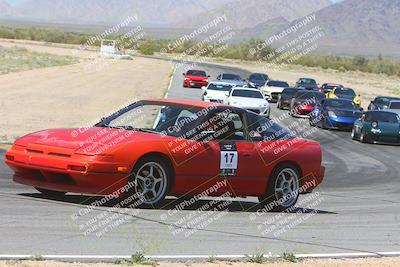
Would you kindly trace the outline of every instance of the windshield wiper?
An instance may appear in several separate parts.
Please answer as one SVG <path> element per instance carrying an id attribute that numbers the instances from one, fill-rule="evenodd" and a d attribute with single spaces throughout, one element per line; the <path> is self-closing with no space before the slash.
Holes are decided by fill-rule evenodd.
<path id="1" fill-rule="evenodd" d="M 150 133 L 156 134 L 160 134 L 159 132 L 144 128 L 136 128 L 132 126 L 117 126 L 103 125 L 103 127 L 105 127 L 115 129 L 121 129 L 131 131 L 136 131 Z"/>

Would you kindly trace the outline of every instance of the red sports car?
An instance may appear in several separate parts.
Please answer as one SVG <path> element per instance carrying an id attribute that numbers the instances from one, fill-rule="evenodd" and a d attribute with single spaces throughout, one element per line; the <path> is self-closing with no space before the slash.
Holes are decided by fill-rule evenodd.
<path id="1" fill-rule="evenodd" d="M 295 98 L 292 98 L 289 109 L 289 114 L 294 117 L 309 117 L 309 115 L 314 108 L 316 104 L 318 104 L 321 100 L 325 98 L 325 95 L 322 93 L 317 91 L 307 90 L 301 90 L 297 92 L 296 93 L 294 97 Z"/>
<path id="2" fill-rule="evenodd" d="M 74 193 L 113 196 L 118 198 L 135 195 L 140 199 L 142 205 L 159 205 L 166 196 L 194 196 L 199 194 L 210 196 L 256 196 L 273 210 L 284 210 L 294 205 L 297 201 L 299 194 L 311 192 L 323 180 L 324 168 L 321 164 L 321 148 L 318 142 L 297 138 L 269 119 L 239 108 L 212 103 L 177 100 L 154 99 L 136 102 L 111 115 L 92 127 L 76 129 L 57 129 L 41 131 L 27 135 L 16 140 L 12 148 L 7 152 L 5 162 L 15 171 L 14 178 L 15 182 L 35 187 L 41 192 L 50 196 L 61 196 L 68 192 Z"/>
<path id="3" fill-rule="evenodd" d="M 197 70 L 189 70 L 185 73 L 183 73 L 184 78 L 183 82 L 183 86 L 186 87 L 196 87 L 200 88 L 203 86 L 207 86 L 209 81 L 208 80 L 209 76 L 210 77 L 205 71 Z"/>

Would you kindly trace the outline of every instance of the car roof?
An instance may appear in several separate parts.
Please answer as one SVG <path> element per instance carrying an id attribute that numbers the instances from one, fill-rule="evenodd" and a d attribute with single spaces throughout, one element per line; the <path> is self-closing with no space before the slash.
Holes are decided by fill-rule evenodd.
<path id="1" fill-rule="evenodd" d="M 232 90 L 243 90 L 252 91 L 256 91 L 261 93 L 262 92 L 258 89 L 246 87 L 233 87 Z"/>
<path id="2" fill-rule="evenodd" d="M 382 98 L 392 99 L 396 100 L 400 100 L 400 97 L 394 96 L 378 96 L 376 97 L 375 98 L 375 99 Z"/>
<path id="3" fill-rule="evenodd" d="M 384 110 L 372 110 L 364 112 L 366 113 L 380 113 L 384 112 L 388 113 L 392 113 L 396 114 L 400 116 L 400 109 L 386 109 Z"/>
<path id="4" fill-rule="evenodd" d="M 400 98 L 399 100 L 391 100 L 390 103 L 399 103 L 400 102 Z"/>

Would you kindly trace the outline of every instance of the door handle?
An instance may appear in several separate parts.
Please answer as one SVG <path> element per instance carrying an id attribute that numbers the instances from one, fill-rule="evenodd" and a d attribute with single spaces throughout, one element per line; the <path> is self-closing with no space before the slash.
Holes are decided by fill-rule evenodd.
<path id="1" fill-rule="evenodd" d="M 246 153 L 242 156 L 247 157 L 251 157 L 253 155 L 249 153 Z"/>

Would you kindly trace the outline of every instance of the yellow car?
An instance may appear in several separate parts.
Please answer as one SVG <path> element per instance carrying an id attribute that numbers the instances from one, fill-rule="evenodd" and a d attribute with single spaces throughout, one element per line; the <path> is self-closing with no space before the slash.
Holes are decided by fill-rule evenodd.
<path id="1" fill-rule="evenodd" d="M 354 104 L 358 105 L 356 106 L 361 106 L 361 98 L 359 94 L 357 95 L 353 89 L 349 88 L 339 87 L 335 87 L 332 91 L 327 93 L 326 96 L 326 98 L 337 98 L 348 99 L 353 100 Z"/>

